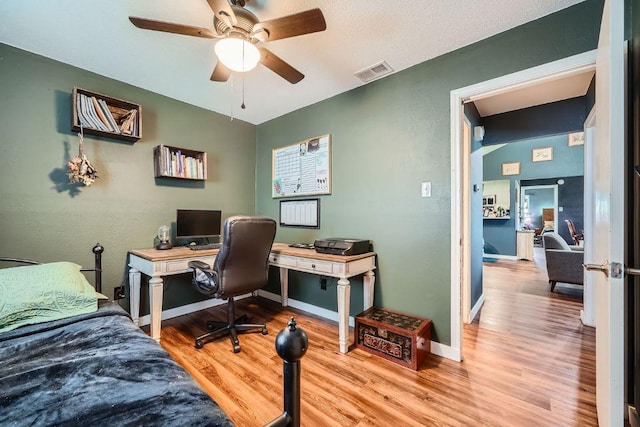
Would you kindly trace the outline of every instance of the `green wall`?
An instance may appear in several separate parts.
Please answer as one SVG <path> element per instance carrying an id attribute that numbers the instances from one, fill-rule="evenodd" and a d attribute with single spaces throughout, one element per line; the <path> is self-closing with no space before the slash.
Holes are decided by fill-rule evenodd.
<path id="1" fill-rule="evenodd" d="M 259 214 L 278 217 L 278 201 L 270 198 L 271 149 L 327 133 L 332 135 L 333 195 L 322 197 L 321 230 L 279 229 L 277 239 L 284 242 L 311 241 L 317 237 L 351 237 L 371 239 L 378 256 L 374 304 L 433 319 L 435 341 L 450 345 L 450 242 L 450 90 L 462 87 L 559 59 L 596 48 L 603 1 L 589 0 L 575 6 L 413 67 L 362 87 L 291 113 L 258 126 L 257 135 L 256 207 Z M 320 290 L 317 277 L 301 275 L 303 286 L 291 286 L 290 297 L 335 310 L 335 286 L 326 291 Z M 352 281 L 352 313 L 362 309 L 360 279 Z M 432 198 L 420 198 L 421 181 L 432 181 Z M 270 290 L 279 292 L 273 282 Z"/>
<path id="2" fill-rule="evenodd" d="M 98 241 L 105 246 L 105 294 L 126 279 L 128 249 L 151 246 L 159 225 L 172 222 L 177 208 L 220 208 L 225 216 L 254 212 L 278 218 L 278 201 L 271 199 L 271 149 L 330 132 L 333 144 L 333 195 L 322 197 L 322 229 L 314 230 L 280 228 L 276 239 L 287 242 L 309 242 L 319 237 L 351 237 L 371 239 L 378 254 L 375 304 L 431 318 L 434 322 L 434 340 L 450 344 L 450 173 L 449 96 L 451 90 L 596 48 L 602 0 L 588 0 L 573 7 L 442 56 L 354 90 L 267 122 L 257 127 L 73 67 L 0 44 L 0 130 L 0 165 L 3 174 L 0 183 L 0 256 L 30 257 L 46 261 L 70 259 L 89 266 L 92 261 L 91 246 Z M 101 177 L 93 186 L 72 189 L 66 184 L 65 169 L 67 159 L 77 151 L 77 136 L 70 131 L 71 92 L 73 85 L 143 105 L 143 139 L 134 144 L 87 136 L 85 140 L 87 157 L 95 164 Z M 209 179 L 203 184 L 153 179 L 152 148 L 161 143 L 208 151 Z M 330 280 L 328 291 L 319 290 L 318 277 L 292 272 L 290 297 L 336 311 L 335 280 Z M 189 287 L 187 277 L 172 277 L 166 282 L 165 309 L 200 299 Z M 361 278 L 352 279 L 352 314 L 362 310 Z M 433 182 L 432 198 L 420 198 L 421 181 Z M 277 268 L 273 270 L 269 289 L 279 293 Z M 146 286 L 141 299 L 146 306 Z"/>
<path id="3" fill-rule="evenodd" d="M 2 173 L 0 184 L 0 255 L 31 258 L 43 261 L 73 260 L 86 266 L 93 263 L 92 245 L 99 241 L 104 247 L 104 293 L 112 297 L 112 289 L 126 278 L 128 249 L 152 247 L 159 226 L 174 221 L 176 208 L 198 208 L 221 209 L 224 216 L 255 212 L 255 126 L 199 108 L 48 59 L 0 44 L 0 166 Z M 100 178 L 90 187 L 71 188 L 66 182 L 66 161 L 78 151 L 78 138 L 71 130 L 71 90 L 75 86 L 142 104 L 142 140 L 133 144 L 105 138 L 85 136 L 85 152 L 98 170 Z M 152 148 L 159 144 L 167 144 L 207 151 L 209 179 L 205 183 L 154 179 Z M 200 299 L 184 276 L 167 279 L 165 290 L 165 309 Z M 145 283 L 143 290 L 143 305 L 147 303 Z"/>

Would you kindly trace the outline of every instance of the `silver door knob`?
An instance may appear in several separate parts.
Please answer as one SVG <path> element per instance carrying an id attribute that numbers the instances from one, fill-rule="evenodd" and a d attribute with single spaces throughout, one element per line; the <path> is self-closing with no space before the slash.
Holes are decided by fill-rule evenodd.
<path id="1" fill-rule="evenodd" d="M 609 263 L 607 260 L 604 264 L 583 264 L 584 270 L 597 271 L 601 271 L 608 277 L 610 273 L 612 278 L 621 278 L 625 275 L 633 275 L 640 276 L 640 268 L 635 268 L 627 267 L 620 263 L 616 262 Z"/>
<path id="2" fill-rule="evenodd" d="M 599 271 L 603 272 L 608 278 L 609 274 L 610 265 L 608 261 L 608 260 L 601 264 L 582 264 L 584 269 L 588 271 Z"/>

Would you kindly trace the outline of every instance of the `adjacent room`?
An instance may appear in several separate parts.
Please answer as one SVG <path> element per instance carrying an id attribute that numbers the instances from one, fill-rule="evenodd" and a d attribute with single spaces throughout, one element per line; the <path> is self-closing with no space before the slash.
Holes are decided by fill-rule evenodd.
<path id="1" fill-rule="evenodd" d="M 602 232 L 581 200 L 601 182 L 590 175 L 604 155 L 590 155 L 593 139 L 585 124 L 596 108 L 618 107 L 617 66 L 597 82 L 605 51 L 619 64 L 617 46 L 640 33 L 633 18 L 640 10 L 635 0 L 623 6 L 607 0 L 562 0 L 498 2 L 434 2 L 400 6 L 383 0 L 365 2 L 244 0 L 40 2 L 11 0 L 0 3 L 0 167 L 0 224 L 0 336 L 0 418 L 0 424 L 25 425 L 99 424 L 284 426 L 489 425 L 614 425 L 634 406 L 634 392 L 613 387 L 634 370 L 598 365 L 630 354 L 622 340 L 597 345 L 596 332 L 617 328 L 617 317 L 595 327 L 581 318 L 582 289 L 565 277 L 546 272 L 545 235 L 559 235 L 563 242 L 599 256 L 591 238 Z M 541 77 L 540 70 L 558 63 L 590 67 L 574 92 L 495 110 L 470 97 L 451 102 L 469 87 Z M 625 126 L 603 111 L 594 120 L 612 118 L 611 133 Z M 466 117 L 465 129 L 451 116 L 459 107 Z M 615 306 L 618 293 L 599 300 Z M 613 141 L 598 149 L 620 152 Z M 623 243 L 612 237 L 603 250 Z M 611 92 L 612 102 L 598 102 Z M 597 224 L 625 222 L 606 219 Z"/>

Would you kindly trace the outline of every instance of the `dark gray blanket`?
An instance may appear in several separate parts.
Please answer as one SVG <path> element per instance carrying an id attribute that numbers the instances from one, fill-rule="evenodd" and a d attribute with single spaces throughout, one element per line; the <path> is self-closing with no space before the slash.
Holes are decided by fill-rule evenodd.
<path id="1" fill-rule="evenodd" d="M 95 313 L 19 328 L 0 335 L 0 426 L 11 426 L 233 426 L 231 422 L 218 406 L 195 382 L 157 343 L 132 324 L 126 312 L 114 304 L 106 304 Z"/>

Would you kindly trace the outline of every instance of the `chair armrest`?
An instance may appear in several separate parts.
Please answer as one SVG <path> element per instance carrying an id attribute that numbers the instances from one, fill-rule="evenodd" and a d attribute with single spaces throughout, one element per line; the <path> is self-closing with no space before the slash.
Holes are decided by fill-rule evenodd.
<path id="1" fill-rule="evenodd" d="M 188 266 L 193 269 L 193 276 L 192 283 L 195 289 L 204 294 L 209 295 L 215 294 L 218 289 L 218 273 L 214 270 L 206 263 L 198 260 L 188 262 Z"/>
<path id="2" fill-rule="evenodd" d="M 571 251 L 580 252 L 584 252 L 584 247 L 575 245 L 571 245 L 570 247 Z"/>
<path id="3" fill-rule="evenodd" d="M 207 271 L 211 270 L 210 265 L 202 261 L 197 260 L 193 260 L 188 262 L 188 267 L 196 269 L 199 269 L 203 271 Z"/>

